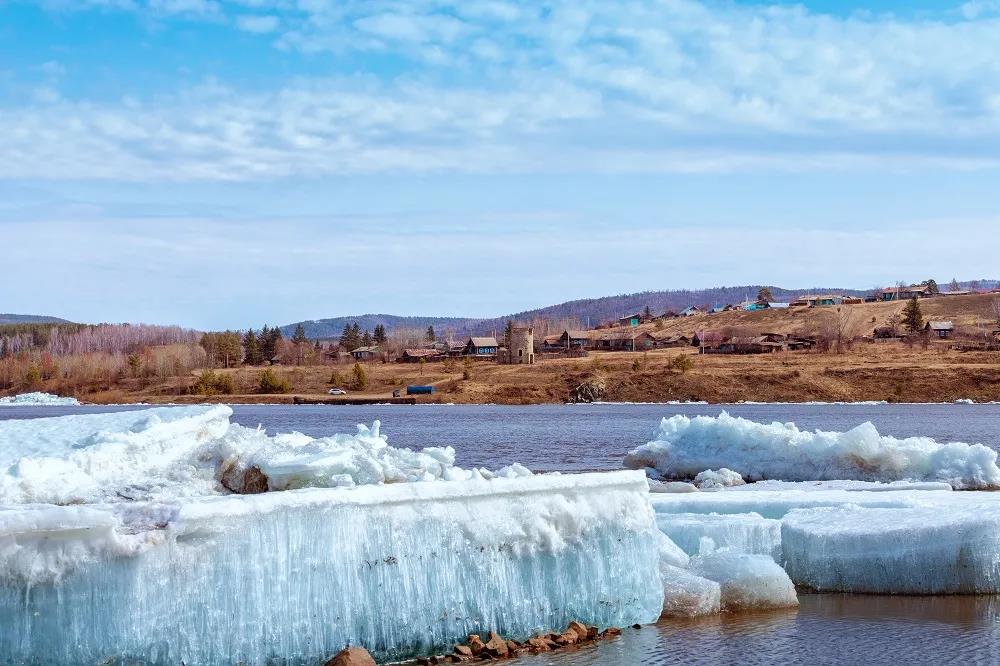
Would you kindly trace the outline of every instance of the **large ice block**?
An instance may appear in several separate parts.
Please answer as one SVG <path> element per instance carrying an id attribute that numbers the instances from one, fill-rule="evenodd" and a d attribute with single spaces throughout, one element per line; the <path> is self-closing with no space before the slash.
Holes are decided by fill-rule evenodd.
<path id="1" fill-rule="evenodd" d="M 795 583 L 822 591 L 913 594 L 1000 593 L 1000 514 L 995 503 L 981 504 L 970 501 L 952 501 L 939 505 L 881 509 L 846 506 L 795 510 L 785 517 L 782 526 L 782 542 L 785 567 Z"/>
<path id="2" fill-rule="evenodd" d="M 0 579 L 0 663 L 92 664 L 123 657 L 151 664 L 317 664 L 347 644 L 363 645 L 382 659 L 442 651 L 469 633 L 492 629 L 515 638 L 564 627 L 572 619 L 605 627 L 655 621 L 663 606 L 663 587 L 659 584 L 659 542 L 644 477 L 639 471 L 436 483 L 416 483 L 183 499 L 169 505 L 148 504 L 15 507 L 0 513 L 0 565 L 7 567 Z"/>

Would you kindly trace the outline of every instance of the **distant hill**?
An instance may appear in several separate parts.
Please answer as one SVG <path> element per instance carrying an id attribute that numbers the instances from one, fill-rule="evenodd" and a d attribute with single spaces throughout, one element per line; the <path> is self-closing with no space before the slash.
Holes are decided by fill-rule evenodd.
<path id="1" fill-rule="evenodd" d="M 593 327 L 601 323 L 641 311 L 648 306 L 656 315 L 671 310 L 678 311 L 692 305 L 704 307 L 739 303 L 746 299 L 755 299 L 763 285 L 744 285 L 694 290 L 672 290 L 650 291 L 570 301 L 537 309 L 519 312 L 492 318 L 434 317 L 404 317 L 382 314 L 367 314 L 297 322 L 281 327 L 283 334 L 289 337 L 300 322 L 310 339 L 339 337 L 345 324 L 356 322 L 364 330 L 371 330 L 380 323 L 389 331 L 405 329 L 425 329 L 431 325 L 439 332 L 450 330 L 456 338 L 471 334 L 500 332 L 509 319 L 519 323 L 542 319 L 560 322 L 567 326 Z M 802 295 L 831 293 L 856 296 L 868 296 L 872 291 L 834 287 L 817 287 L 792 289 L 768 286 L 777 302 L 789 302 Z M 1000 286 L 998 279 L 959 282 L 962 289 L 974 288 L 988 289 Z M 948 281 L 939 283 L 941 290 L 947 290 Z"/>
<path id="2" fill-rule="evenodd" d="M 371 331 L 379 324 L 383 325 L 387 331 L 410 330 L 425 331 L 429 325 L 438 330 L 452 329 L 458 334 L 464 334 L 482 320 L 458 317 L 411 317 L 382 314 L 365 314 L 355 316 L 345 316 L 298 322 L 280 327 L 283 335 L 290 338 L 298 324 L 302 325 L 308 338 L 317 339 L 339 338 L 345 325 L 357 323 L 361 329 Z"/>
<path id="3" fill-rule="evenodd" d="M 73 322 L 56 317 L 36 315 L 12 314 L 6 313 L 0 313 L 0 325 L 23 324 L 67 324 Z"/>

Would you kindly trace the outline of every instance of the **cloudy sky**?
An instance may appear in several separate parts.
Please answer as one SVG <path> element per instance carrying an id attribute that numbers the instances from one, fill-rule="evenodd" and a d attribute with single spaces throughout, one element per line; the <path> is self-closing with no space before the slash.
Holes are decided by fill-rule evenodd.
<path id="1" fill-rule="evenodd" d="M 769 3 L 675 0 L 514 2 L 505 0 L 0 0 L 0 248 L 3 258 L 0 311 L 51 314 L 83 321 L 149 321 L 209 328 L 238 327 L 375 311 L 402 314 L 490 316 L 575 298 L 645 290 L 755 283 L 859 287 L 902 280 L 998 277 L 1000 242 L 1000 0 Z"/>

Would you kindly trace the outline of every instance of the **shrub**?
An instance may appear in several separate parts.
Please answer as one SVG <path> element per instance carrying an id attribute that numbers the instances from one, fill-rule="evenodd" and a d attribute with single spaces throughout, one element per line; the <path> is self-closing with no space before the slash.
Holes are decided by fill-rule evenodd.
<path id="1" fill-rule="evenodd" d="M 266 394 L 281 393 L 287 393 L 291 388 L 290 383 L 285 379 L 279 378 L 272 369 L 267 369 L 260 373 L 258 392 Z"/>
<path id="2" fill-rule="evenodd" d="M 216 390 L 221 394 L 232 394 L 236 392 L 234 382 L 233 375 L 229 373 L 221 373 L 218 377 L 216 384 Z"/>
<path id="3" fill-rule="evenodd" d="M 335 387 L 340 387 L 346 384 L 346 382 L 342 374 L 338 370 L 333 370 L 328 383 Z"/>
<path id="4" fill-rule="evenodd" d="M 684 374 L 694 366 L 694 362 L 689 354 L 680 354 L 672 359 L 670 367 L 682 374 Z"/>
<path id="5" fill-rule="evenodd" d="M 352 389 L 358 391 L 365 390 L 369 384 L 368 376 L 363 366 L 359 363 L 355 363 L 352 370 Z"/>
<path id="6" fill-rule="evenodd" d="M 196 394 L 208 396 L 219 394 L 231 394 L 236 392 L 232 375 L 228 373 L 216 373 L 211 370 L 204 370 L 198 377 L 190 390 Z"/>
<path id="7" fill-rule="evenodd" d="M 40 384 L 42 379 L 41 372 L 37 365 L 32 364 L 25 372 L 23 381 L 26 386 L 30 387 L 34 387 Z"/>

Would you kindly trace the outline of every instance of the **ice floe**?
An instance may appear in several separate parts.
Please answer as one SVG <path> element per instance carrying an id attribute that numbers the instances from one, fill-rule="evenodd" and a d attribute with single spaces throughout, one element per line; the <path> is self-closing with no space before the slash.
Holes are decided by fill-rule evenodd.
<path id="1" fill-rule="evenodd" d="M 31 392 L 7 397 L 0 397 L 0 406 L 76 406 L 81 404 L 76 398 L 70 397 L 65 397 L 43 392 Z"/>
<path id="2" fill-rule="evenodd" d="M 630 452 L 625 459 L 625 466 L 635 469 L 653 468 L 662 479 L 689 479 L 706 469 L 729 468 L 749 480 L 774 479 L 793 481 L 848 479 L 871 481 L 907 480 L 945 482 L 957 489 L 1000 489 L 1000 469 L 997 465 L 997 452 L 981 444 L 941 443 L 926 437 L 897 438 L 880 435 L 872 423 L 864 423 L 846 432 L 802 431 L 792 423 L 761 424 L 724 413 L 717 417 L 676 415 L 662 420 L 656 439 Z"/>
<path id="3" fill-rule="evenodd" d="M 721 608 L 730 611 L 792 607 L 798 605 L 795 587 L 785 570 L 769 556 L 736 552 L 722 549 L 692 558 L 690 568 L 695 575 L 717 582 L 721 589 Z"/>
<path id="4" fill-rule="evenodd" d="M 663 563 L 660 569 L 660 576 L 663 587 L 664 597 L 663 615 L 669 617 L 692 617 L 716 614 L 721 611 L 721 588 L 719 583 L 697 575 L 683 568 Z"/>
<path id="5" fill-rule="evenodd" d="M 903 509 L 874 509 L 849 506 L 794 510 L 782 521 L 782 543 L 786 569 L 798 584 L 822 591 L 909 594 L 1000 594 L 1000 506 L 963 505 L 914 507 Z"/>
<path id="6" fill-rule="evenodd" d="M 703 576 L 695 567 L 705 549 L 766 555 L 783 566 L 796 585 L 823 591 L 882 593 L 891 594 L 1000 593 L 1000 503 L 999 493 L 978 491 L 954 492 L 901 485 L 891 489 L 889 484 L 867 488 L 831 483 L 824 489 L 806 484 L 778 484 L 771 482 L 711 492 L 649 495 L 660 529 L 691 558 L 689 569 Z"/>
<path id="7" fill-rule="evenodd" d="M 226 493 L 441 480 L 448 481 L 524 477 L 532 473 L 516 463 L 495 472 L 484 469 L 463 469 L 455 465 L 455 451 L 449 447 L 428 447 L 417 451 L 389 446 L 376 421 L 371 427 L 359 425 L 356 435 L 338 434 L 317 439 L 298 433 L 270 436 L 263 431 L 229 423 L 231 407 L 221 405 L 148 409 L 113 413 L 0 421 L 0 467 L 8 470 L 0 479 L 0 504 L 46 503 L 59 504 L 154 500 L 158 501 Z"/>
<path id="8" fill-rule="evenodd" d="M 673 543 L 689 556 L 699 555 L 704 539 L 710 539 L 716 547 L 752 554 L 764 554 L 779 562 L 781 561 L 781 522 L 774 519 L 766 519 L 756 513 L 732 514 L 717 514 L 677 513 L 677 514 L 657 514 L 657 524 Z"/>
<path id="9" fill-rule="evenodd" d="M 659 551 L 643 478 L 638 473 L 612 473 L 321 489 L 210 497 L 180 502 L 172 519 L 159 530 L 165 541 L 123 558 L 109 535 L 112 520 L 89 514 L 84 523 L 98 533 L 78 546 L 95 552 L 48 553 L 64 545 L 32 542 L 33 526 L 19 523 L 0 528 L 0 550 L 35 550 L 16 560 L 20 578 L 8 575 L 0 584 L 0 653 L 15 663 L 103 663 L 109 659 L 143 655 L 156 662 L 211 664 L 320 663 L 346 644 L 363 645 L 384 660 L 443 651 L 470 633 L 494 629 L 514 638 L 526 638 L 542 627 L 565 626 L 572 618 L 604 627 L 654 621 L 662 612 L 663 587 L 648 583 L 658 575 Z M 35 564 L 43 554 L 52 564 L 42 572 Z M 79 507 L 46 507 L 46 514 Z M 63 537 L 79 542 L 80 535 L 67 532 Z"/>

